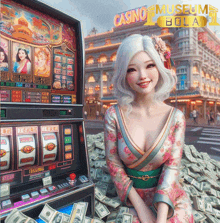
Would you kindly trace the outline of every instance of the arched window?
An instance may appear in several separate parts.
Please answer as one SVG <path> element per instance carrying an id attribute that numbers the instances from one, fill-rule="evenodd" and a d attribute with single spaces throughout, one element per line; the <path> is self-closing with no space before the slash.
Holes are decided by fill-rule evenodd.
<path id="1" fill-rule="evenodd" d="M 205 74 L 203 70 L 201 73 L 202 78 L 203 77 L 205 77 Z"/>
<path id="2" fill-rule="evenodd" d="M 206 77 L 206 79 L 210 79 L 210 76 L 207 72 Z"/>
<path id="3" fill-rule="evenodd" d="M 91 75 L 88 80 L 88 82 L 92 83 L 95 82 L 95 79 L 93 75 Z"/>
<path id="4" fill-rule="evenodd" d="M 199 81 L 194 81 L 193 84 L 194 87 L 199 87 Z"/>
<path id="5" fill-rule="evenodd" d="M 103 93 L 107 93 L 108 91 L 107 90 L 107 86 L 103 86 Z"/>
<path id="6" fill-rule="evenodd" d="M 86 64 L 94 64 L 94 59 L 91 55 L 86 61 Z"/>
<path id="7" fill-rule="evenodd" d="M 110 60 L 113 61 L 111 62 L 116 61 L 116 52 L 112 54 L 110 58 Z"/>
<path id="8" fill-rule="evenodd" d="M 99 91 L 100 90 L 100 86 L 98 85 L 95 86 L 95 91 Z"/>
<path id="9" fill-rule="evenodd" d="M 93 87 L 89 87 L 89 94 L 93 94 L 94 92 L 94 88 Z"/>
<path id="10" fill-rule="evenodd" d="M 104 73 L 102 77 L 103 82 L 104 81 L 108 81 L 108 78 L 106 73 Z"/>
<path id="11" fill-rule="evenodd" d="M 202 90 L 205 91 L 205 85 L 206 84 L 202 83 Z"/>
<path id="12" fill-rule="evenodd" d="M 213 75 L 211 77 L 211 81 L 215 81 L 215 79 Z"/>
<path id="13" fill-rule="evenodd" d="M 105 55 L 100 55 L 100 57 L 98 59 L 98 63 L 103 63 L 107 62 L 107 56 Z"/>
<path id="14" fill-rule="evenodd" d="M 199 73 L 198 72 L 198 68 L 199 67 L 195 66 L 193 68 L 193 74 Z"/>
<path id="15" fill-rule="evenodd" d="M 215 93 L 215 87 L 211 87 L 211 92 L 214 93 Z"/>

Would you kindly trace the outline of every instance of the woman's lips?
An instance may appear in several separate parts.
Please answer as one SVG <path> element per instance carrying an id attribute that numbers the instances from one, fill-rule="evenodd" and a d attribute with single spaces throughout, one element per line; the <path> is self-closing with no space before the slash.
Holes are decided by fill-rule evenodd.
<path id="1" fill-rule="evenodd" d="M 139 87 L 143 88 L 147 88 L 151 81 L 146 81 L 148 82 L 144 82 L 139 84 L 138 83 Z"/>

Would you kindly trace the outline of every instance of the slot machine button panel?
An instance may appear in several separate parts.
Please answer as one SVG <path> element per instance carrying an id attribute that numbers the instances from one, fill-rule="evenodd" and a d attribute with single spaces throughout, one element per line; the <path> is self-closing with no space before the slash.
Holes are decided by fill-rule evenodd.
<path id="1" fill-rule="evenodd" d="M 44 196 L 48 194 L 48 190 L 44 188 L 45 189 L 41 189 L 40 192 L 41 195 Z"/>
<path id="2" fill-rule="evenodd" d="M 29 194 L 26 194 L 21 196 L 23 202 L 26 202 L 30 200 L 30 198 Z"/>
<path id="3" fill-rule="evenodd" d="M 32 192 L 31 191 L 31 196 L 34 200 L 35 199 L 39 197 L 39 193 L 36 191 Z"/>
<path id="4" fill-rule="evenodd" d="M 10 199 L 6 200 L 2 202 L 2 207 L 3 209 L 7 209 L 12 207 L 12 203 Z"/>
<path id="5" fill-rule="evenodd" d="M 53 192 L 58 188 L 55 186 L 51 186 L 49 188 L 48 186 L 48 190 L 51 192 Z"/>

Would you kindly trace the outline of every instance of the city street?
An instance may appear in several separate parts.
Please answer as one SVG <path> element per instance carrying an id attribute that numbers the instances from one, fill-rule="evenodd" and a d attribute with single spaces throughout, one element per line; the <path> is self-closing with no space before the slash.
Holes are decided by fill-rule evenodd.
<path id="1" fill-rule="evenodd" d="M 220 161 L 220 126 L 219 128 L 195 126 L 187 126 L 186 131 L 185 140 L 185 144 L 190 145 L 194 145 L 196 149 L 200 152 L 207 152 L 213 160 L 214 159 Z M 103 121 L 99 120 L 89 121 L 85 120 L 85 129 L 86 134 L 97 134 L 104 131 L 104 125 Z"/>

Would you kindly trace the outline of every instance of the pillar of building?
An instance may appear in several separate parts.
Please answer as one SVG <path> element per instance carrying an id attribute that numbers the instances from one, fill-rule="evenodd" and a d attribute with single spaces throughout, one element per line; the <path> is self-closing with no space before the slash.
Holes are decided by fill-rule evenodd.
<path id="1" fill-rule="evenodd" d="M 217 101 L 214 101 L 214 113 L 216 116 L 217 112 Z"/>
<path id="2" fill-rule="evenodd" d="M 193 60 L 191 61 L 189 61 L 189 78 L 188 76 L 189 85 L 188 83 L 189 88 L 193 87 L 192 79 L 194 78 L 192 78 L 193 74 Z"/>
<path id="3" fill-rule="evenodd" d="M 206 120 L 206 105 L 207 101 L 206 98 L 203 102 L 203 107 L 204 113 L 204 117 Z"/>

